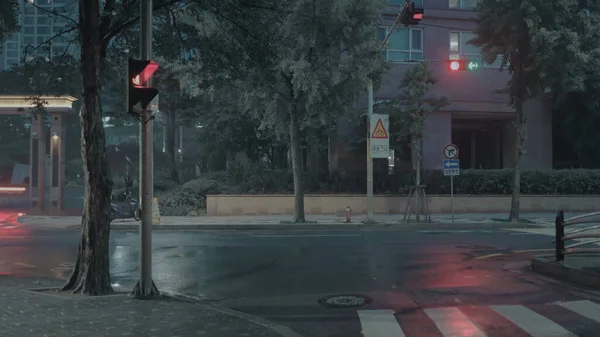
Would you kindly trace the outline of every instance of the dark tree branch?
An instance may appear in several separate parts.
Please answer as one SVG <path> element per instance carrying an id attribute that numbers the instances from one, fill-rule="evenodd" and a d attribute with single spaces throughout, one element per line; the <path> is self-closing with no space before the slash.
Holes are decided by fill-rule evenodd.
<path id="1" fill-rule="evenodd" d="M 27 52 L 29 48 L 33 48 L 31 49 L 36 50 L 40 47 L 46 44 L 50 43 L 55 39 L 65 34 L 67 34 L 72 32 L 78 29 L 78 27 L 71 27 L 70 29 L 63 31 L 60 32 L 43 42 L 34 47 L 33 45 L 29 44 L 25 47 L 25 53 L 27 56 Z"/>

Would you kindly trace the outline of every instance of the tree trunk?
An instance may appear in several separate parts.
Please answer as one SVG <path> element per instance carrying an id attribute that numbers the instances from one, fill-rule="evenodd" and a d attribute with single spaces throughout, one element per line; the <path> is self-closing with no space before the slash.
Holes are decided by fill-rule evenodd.
<path id="1" fill-rule="evenodd" d="M 112 293 L 109 266 L 110 204 L 112 182 L 105 151 L 105 137 L 99 98 L 99 78 L 101 63 L 101 38 L 99 32 L 99 0 L 79 0 L 79 14 L 81 45 L 81 59 L 80 64 L 83 90 L 82 94 L 83 102 L 80 112 L 82 155 L 85 182 L 84 207 L 82 219 L 81 236 L 75 267 L 67 283 L 63 286 L 62 291 L 90 295 L 99 295 Z"/>
<path id="2" fill-rule="evenodd" d="M 418 223 L 420 222 L 421 208 L 425 206 L 420 204 L 421 200 L 421 193 L 420 189 L 421 181 L 421 138 L 420 134 L 417 139 L 413 142 L 415 157 L 415 169 L 416 173 L 415 182 L 416 194 L 414 198 L 415 212 L 415 218 Z"/>
<path id="3" fill-rule="evenodd" d="M 292 165 L 294 192 L 294 216 L 292 221 L 296 223 L 306 223 L 304 211 L 304 193 L 303 180 L 302 157 L 300 146 L 300 131 L 298 123 L 298 116 L 297 107 L 295 102 L 291 102 L 289 107 L 290 127 L 290 142 Z"/>
<path id="4" fill-rule="evenodd" d="M 179 176 L 177 168 L 176 159 L 177 154 L 176 147 L 176 115 L 175 110 L 170 109 L 167 113 L 166 128 L 166 132 L 165 136 L 166 142 L 166 151 L 168 159 L 168 167 L 170 176 L 172 180 L 179 183 Z"/>
<path id="5" fill-rule="evenodd" d="M 516 102 L 515 106 L 516 110 L 516 116 L 515 127 L 516 131 L 515 138 L 516 136 L 515 153 L 515 161 L 513 173 L 513 185 L 511 203 L 511 208 L 509 216 L 509 221 L 518 223 L 520 215 L 520 197 L 521 175 L 521 159 L 525 153 L 524 144 L 527 137 L 526 134 L 526 120 L 523 109 L 523 101 L 520 97 Z"/>

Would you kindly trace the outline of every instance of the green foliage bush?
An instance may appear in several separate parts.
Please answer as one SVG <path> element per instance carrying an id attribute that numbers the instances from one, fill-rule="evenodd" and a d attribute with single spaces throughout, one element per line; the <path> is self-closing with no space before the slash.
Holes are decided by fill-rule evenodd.
<path id="1" fill-rule="evenodd" d="M 567 169 L 563 170 L 531 171 L 522 171 L 521 190 L 522 194 L 541 195 L 564 194 L 568 195 L 583 194 L 600 194 L 600 170 L 588 169 Z M 231 194 L 252 194 L 293 193 L 292 173 L 284 171 L 245 168 L 240 170 L 244 173 L 226 174 L 228 186 L 235 186 L 223 192 Z M 499 169 L 497 170 L 462 170 L 461 175 L 454 178 L 455 194 L 489 195 L 511 194 L 513 169 Z M 305 172 L 304 183 L 306 193 L 318 193 L 322 194 L 337 193 L 359 194 L 366 193 L 366 172 L 355 172 L 351 174 L 335 173 L 319 173 Z M 384 172 L 374 172 L 374 194 L 406 194 L 415 181 L 415 173 L 411 171 L 398 171 L 391 174 Z M 424 170 L 421 175 L 422 184 L 426 185 L 426 193 L 431 194 L 450 194 L 450 178 L 444 176 L 442 170 Z"/>
<path id="2" fill-rule="evenodd" d="M 159 206 L 161 215 L 172 216 L 177 216 L 198 215 L 204 213 L 206 206 L 206 195 L 211 194 L 217 194 L 221 193 L 221 183 L 211 179 L 202 178 L 189 181 L 182 185 L 158 196 L 159 198 Z"/>
<path id="3" fill-rule="evenodd" d="M 171 182 L 160 182 L 166 191 L 162 192 L 157 188 L 161 214 L 183 216 L 204 214 L 206 207 L 206 194 L 293 194 L 292 174 L 286 170 L 275 170 L 256 165 L 234 166 L 225 171 L 205 174 L 200 178 L 172 188 L 176 184 Z M 600 194 L 600 170 L 576 169 L 572 170 L 522 171 L 522 194 L 537 195 L 553 195 Z M 499 170 L 464 170 L 454 180 L 455 194 L 487 195 L 510 194 L 512 187 L 512 169 L 501 169 Z M 366 173 L 360 172 L 350 174 L 305 172 L 305 193 L 322 194 L 361 194 L 366 192 Z M 406 194 L 414 182 L 414 171 L 402 171 L 391 174 L 387 172 L 376 172 L 374 178 L 374 189 L 376 194 Z M 442 171 L 422 171 L 422 180 L 428 194 L 450 194 L 450 178 L 444 176 Z"/>

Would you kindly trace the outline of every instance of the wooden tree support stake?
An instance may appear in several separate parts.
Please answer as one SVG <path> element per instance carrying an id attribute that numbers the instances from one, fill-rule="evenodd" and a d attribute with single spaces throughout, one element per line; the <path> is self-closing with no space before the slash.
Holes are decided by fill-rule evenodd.
<path id="1" fill-rule="evenodd" d="M 427 199 L 425 189 L 423 185 L 418 185 L 410 189 L 409 196 L 406 207 L 404 217 L 404 221 L 410 224 L 412 215 L 414 214 L 416 222 L 419 223 L 421 222 L 421 217 L 423 217 L 423 221 L 427 223 L 431 223 L 432 222 L 430 214 L 428 207 Z"/>

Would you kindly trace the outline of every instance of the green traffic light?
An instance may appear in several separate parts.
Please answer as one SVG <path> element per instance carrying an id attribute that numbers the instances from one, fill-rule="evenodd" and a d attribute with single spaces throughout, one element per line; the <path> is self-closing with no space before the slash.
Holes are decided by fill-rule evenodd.
<path id="1" fill-rule="evenodd" d="M 478 62 L 474 61 L 470 61 L 467 66 L 468 69 L 471 70 L 476 70 L 480 67 L 479 66 Z"/>

